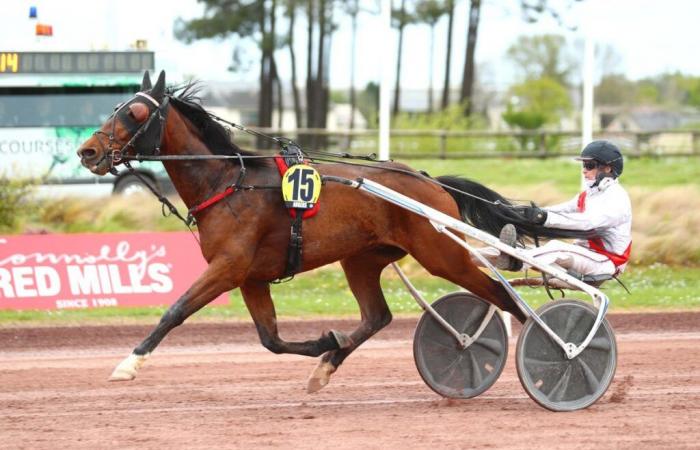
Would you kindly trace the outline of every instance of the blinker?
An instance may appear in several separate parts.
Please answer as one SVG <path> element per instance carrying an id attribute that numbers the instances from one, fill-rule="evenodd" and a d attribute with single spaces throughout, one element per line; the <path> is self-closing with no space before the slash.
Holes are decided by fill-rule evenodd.
<path id="1" fill-rule="evenodd" d="M 167 116 L 167 96 L 159 107 L 150 102 L 146 101 L 140 97 L 136 96 L 121 107 L 116 113 L 116 118 L 129 133 L 131 138 L 137 133 L 141 134 L 133 141 L 132 146 L 136 154 L 147 155 L 154 155 L 160 144 L 162 127 Z"/>

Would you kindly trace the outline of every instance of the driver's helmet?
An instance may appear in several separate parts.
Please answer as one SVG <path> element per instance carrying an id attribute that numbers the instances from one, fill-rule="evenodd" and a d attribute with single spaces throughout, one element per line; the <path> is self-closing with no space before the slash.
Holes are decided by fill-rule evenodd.
<path id="1" fill-rule="evenodd" d="M 576 158 L 578 160 L 593 160 L 603 165 L 607 165 L 611 166 L 614 178 L 619 177 L 623 171 L 623 157 L 618 147 L 612 142 L 605 140 L 596 140 L 588 144 L 582 151 L 580 157 Z"/>

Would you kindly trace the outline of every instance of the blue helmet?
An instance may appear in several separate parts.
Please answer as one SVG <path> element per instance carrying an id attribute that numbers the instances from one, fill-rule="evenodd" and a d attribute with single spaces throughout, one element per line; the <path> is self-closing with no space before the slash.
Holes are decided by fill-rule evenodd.
<path id="1" fill-rule="evenodd" d="M 602 140 L 596 140 L 588 144 L 582 151 L 580 157 L 576 158 L 578 160 L 594 160 L 603 165 L 607 165 L 612 168 L 613 176 L 616 178 L 622 174 L 623 170 L 623 157 L 618 147 L 610 141 Z"/>

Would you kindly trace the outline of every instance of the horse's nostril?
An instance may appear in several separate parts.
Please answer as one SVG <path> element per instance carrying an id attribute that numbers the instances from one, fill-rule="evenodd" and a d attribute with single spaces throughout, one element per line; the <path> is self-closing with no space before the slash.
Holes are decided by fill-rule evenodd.
<path id="1" fill-rule="evenodd" d="M 90 159 L 94 158 L 97 154 L 96 150 L 92 148 L 86 148 L 79 150 L 78 154 L 81 158 L 86 159 Z"/>

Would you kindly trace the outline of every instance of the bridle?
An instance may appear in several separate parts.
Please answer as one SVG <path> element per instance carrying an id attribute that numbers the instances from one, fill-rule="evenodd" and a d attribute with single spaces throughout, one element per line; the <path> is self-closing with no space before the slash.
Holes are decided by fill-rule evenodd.
<path id="1" fill-rule="evenodd" d="M 109 134 L 101 130 L 97 130 L 93 134 L 101 148 L 103 155 L 94 165 L 100 165 L 105 159 L 109 159 L 109 172 L 115 175 L 119 174 L 115 166 L 122 162 L 127 163 L 124 158 L 128 156 L 142 155 L 155 156 L 159 155 L 162 138 L 169 105 L 170 95 L 164 95 L 163 100 L 159 102 L 151 96 L 143 92 L 137 92 L 133 98 L 117 106 L 111 116 L 112 120 L 112 126 Z M 149 109 L 149 117 L 141 123 L 136 122 L 129 114 L 126 108 L 141 98 L 148 100 L 145 104 Z M 115 135 L 117 120 L 131 133 L 131 137 L 126 143 L 122 144 L 116 139 Z M 102 139 L 106 137 L 107 141 L 106 146 Z M 157 121 L 158 125 L 154 125 Z"/>

